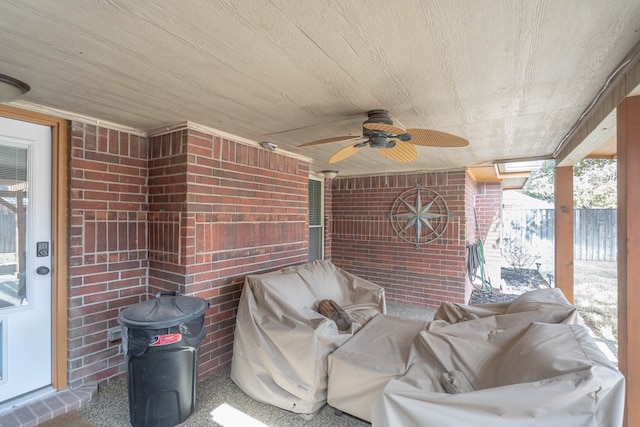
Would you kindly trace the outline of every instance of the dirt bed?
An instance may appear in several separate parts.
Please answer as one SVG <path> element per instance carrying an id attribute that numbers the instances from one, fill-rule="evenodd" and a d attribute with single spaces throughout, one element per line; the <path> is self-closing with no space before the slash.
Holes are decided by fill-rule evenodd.
<path id="1" fill-rule="evenodd" d="M 549 284 L 537 270 L 526 270 L 516 271 L 512 269 L 501 268 L 501 276 L 504 284 L 501 289 L 496 289 L 492 292 L 487 292 L 478 290 L 474 290 L 470 299 L 470 304 L 480 304 L 500 302 L 507 302 L 511 301 L 521 294 L 528 291 L 541 288 L 548 288 Z"/>

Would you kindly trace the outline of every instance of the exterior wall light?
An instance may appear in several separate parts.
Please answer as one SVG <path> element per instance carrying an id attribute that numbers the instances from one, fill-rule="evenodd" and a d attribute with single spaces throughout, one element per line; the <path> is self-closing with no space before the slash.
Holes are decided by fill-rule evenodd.
<path id="1" fill-rule="evenodd" d="M 320 172 L 324 177 L 331 180 L 335 178 L 338 174 L 339 172 L 335 170 L 324 170 Z"/>
<path id="2" fill-rule="evenodd" d="M 4 75 L 0 73 L 0 103 L 5 103 L 13 101 L 30 90 L 30 86 L 23 82 L 9 76 Z"/>
<path id="3" fill-rule="evenodd" d="M 266 141 L 260 143 L 264 149 L 271 151 L 276 151 L 277 147 L 278 147 L 276 143 Z"/>

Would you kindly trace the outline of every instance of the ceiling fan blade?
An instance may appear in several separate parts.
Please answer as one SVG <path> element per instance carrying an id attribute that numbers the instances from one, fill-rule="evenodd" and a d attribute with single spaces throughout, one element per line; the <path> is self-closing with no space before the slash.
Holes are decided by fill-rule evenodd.
<path id="1" fill-rule="evenodd" d="M 408 129 L 407 133 L 411 135 L 410 143 L 415 145 L 435 147 L 463 147 L 469 145 L 469 142 L 465 139 L 461 137 L 444 132 L 434 130 L 415 128 L 417 129 Z"/>
<path id="2" fill-rule="evenodd" d="M 340 161 L 344 160 L 352 156 L 367 146 L 368 145 L 359 146 L 355 146 L 352 145 L 345 147 L 333 154 L 331 158 L 329 159 L 329 163 L 336 163 Z"/>
<path id="3" fill-rule="evenodd" d="M 417 148 L 410 143 L 404 142 L 397 140 L 395 146 L 391 148 L 380 148 L 379 151 L 380 154 L 389 159 L 399 162 L 405 163 L 409 163 L 417 159 L 418 153 Z"/>
<path id="4" fill-rule="evenodd" d="M 352 140 L 363 138 L 360 136 L 340 136 L 338 137 L 334 137 L 308 142 L 300 145 L 297 147 L 303 147 L 319 145 L 327 143 Z"/>
<path id="5" fill-rule="evenodd" d="M 405 129 L 396 126 L 383 123 L 368 123 L 367 122 L 363 123 L 363 128 L 370 130 L 375 130 L 387 132 L 393 135 L 401 135 L 407 132 Z"/>

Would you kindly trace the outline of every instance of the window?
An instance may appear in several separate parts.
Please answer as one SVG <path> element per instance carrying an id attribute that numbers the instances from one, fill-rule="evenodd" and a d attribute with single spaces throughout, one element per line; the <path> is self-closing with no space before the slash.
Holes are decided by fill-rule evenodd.
<path id="1" fill-rule="evenodd" d="M 324 233 L 323 218 L 323 182 L 320 180 L 310 179 L 308 184 L 309 198 L 309 250 L 308 252 L 310 261 L 323 258 L 323 237 Z"/>

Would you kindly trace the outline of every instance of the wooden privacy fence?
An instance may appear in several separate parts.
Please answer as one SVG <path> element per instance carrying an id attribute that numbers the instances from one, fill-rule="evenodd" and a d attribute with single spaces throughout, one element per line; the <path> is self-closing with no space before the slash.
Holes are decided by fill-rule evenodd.
<path id="1" fill-rule="evenodd" d="M 574 259 L 579 260 L 608 261 L 617 261 L 617 209 L 575 209 L 574 214 Z M 554 209 L 504 209 L 502 215 L 502 239 L 518 239 L 524 243 L 534 246 L 547 242 L 554 243 Z"/>

